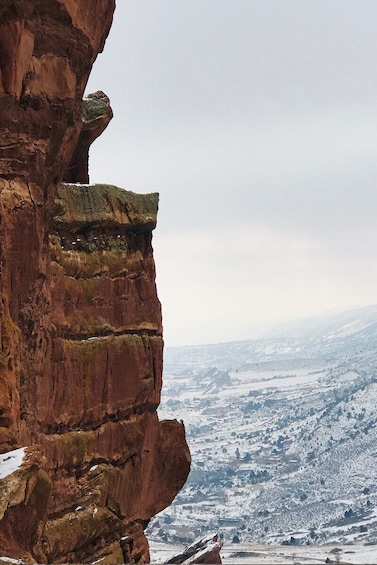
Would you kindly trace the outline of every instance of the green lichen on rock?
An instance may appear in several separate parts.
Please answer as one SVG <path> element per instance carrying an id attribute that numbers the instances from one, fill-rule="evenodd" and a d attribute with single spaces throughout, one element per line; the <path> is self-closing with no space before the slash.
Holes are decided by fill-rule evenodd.
<path id="1" fill-rule="evenodd" d="M 74 233 L 86 228 L 99 226 L 111 228 L 120 228 L 135 232 L 151 231 L 155 228 L 158 208 L 158 193 L 144 194 L 137 194 L 112 185 L 104 184 L 87 185 L 61 184 L 58 190 L 57 199 L 57 212 L 53 220 L 58 229 L 67 228 Z"/>
<path id="2" fill-rule="evenodd" d="M 97 91 L 97 92 L 89 94 L 83 101 L 83 111 L 82 120 L 84 124 L 89 124 L 94 121 L 100 119 L 109 114 L 110 102 L 109 98 L 101 91 Z"/>

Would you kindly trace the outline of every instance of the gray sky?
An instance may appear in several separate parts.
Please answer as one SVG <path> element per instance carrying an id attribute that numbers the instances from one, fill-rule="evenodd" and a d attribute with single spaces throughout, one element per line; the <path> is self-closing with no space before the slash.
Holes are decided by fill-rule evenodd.
<path id="1" fill-rule="evenodd" d="M 113 121 L 91 150 L 90 168 L 91 182 L 109 182 L 137 192 L 160 192 L 160 211 L 154 241 L 158 289 L 163 308 L 165 342 L 169 345 L 218 342 L 251 337 L 265 324 L 311 315 L 319 312 L 377 302 L 377 32 L 377 1 L 371 0 L 118 0 L 114 23 L 103 54 L 97 59 L 87 91 L 104 90 L 110 97 L 114 113 Z"/>

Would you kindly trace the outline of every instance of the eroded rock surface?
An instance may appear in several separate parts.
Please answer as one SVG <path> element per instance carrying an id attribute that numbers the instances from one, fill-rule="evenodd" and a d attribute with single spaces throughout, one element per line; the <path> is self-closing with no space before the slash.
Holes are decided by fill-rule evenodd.
<path id="1" fill-rule="evenodd" d="M 175 564 L 180 565 L 209 564 L 221 564 L 222 562 L 220 552 L 223 545 L 223 541 L 219 540 L 218 533 L 214 535 L 210 535 L 195 541 L 194 543 L 187 547 L 180 553 L 174 556 L 164 563 L 167 565 L 171 565 Z"/>
<path id="2" fill-rule="evenodd" d="M 98 135 L 111 111 L 99 112 L 101 127 L 91 119 L 82 121 L 82 96 L 90 69 L 108 34 L 114 9 L 114 0 L 91 0 L 89 12 L 87 0 L 0 0 L 0 433 L 0 453 L 10 457 L 25 447 L 25 455 L 18 469 L 2 477 L 3 459 L 0 459 L 0 556 L 40 563 L 92 562 L 99 559 L 99 563 L 148 562 L 148 544 L 142 532 L 150 517 L 170 503 L 187 478 L 190 462 L 183 425 L 175 421 L 159 422 L 156 411 L 160 399 L 163 347 L 160 303 L 157 298 L 151 240 L 156 221 L 158 195 L 137 195 L 109 185 L 77 186 L 61 182 L 84 133 L 85 143 Z"/>
<path id="3" fill-rule="evenodd" d="M 83 100 L 82 123 L 82 127 L 77 144 L 72 156 L 71 161 L 64 175 L 64 181 L 72 183 L 89 183 L 89 147 L 94 141 L 106 128 L 113 116 L 109 98 L 102 91 L 98 91 L 89 95 Z"/>

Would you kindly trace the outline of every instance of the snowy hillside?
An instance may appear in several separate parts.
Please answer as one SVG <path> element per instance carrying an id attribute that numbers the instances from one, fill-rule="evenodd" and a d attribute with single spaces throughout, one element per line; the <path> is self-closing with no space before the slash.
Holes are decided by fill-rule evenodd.
<path id="1" fill-rule="evenodd" d="M 163 541 L 187 543 L 202 534 L 219 530 L 226 541 L 257 542 L 272 544 L 343 543 L 377 543 L 377 307 L 370 307 L 314 322 L 306 326 L 300 337 L 300 328 L 291 328 L 288 334 L 256 340 L 203 346 L 166 348 L 165 355 L 163 399 L 159 412 L 161 418 L 184 419 L 193 460 L 192 469 L 188 482 L 172 506 L 155 518 L 149 528 L 149 536 Z"/>

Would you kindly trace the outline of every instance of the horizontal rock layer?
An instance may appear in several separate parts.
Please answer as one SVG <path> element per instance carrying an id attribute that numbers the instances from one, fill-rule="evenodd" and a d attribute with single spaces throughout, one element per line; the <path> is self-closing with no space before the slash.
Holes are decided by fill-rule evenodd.
<path id="1" fill-rule="evenodd" d="M 9 368 L 4 376 L 4 386 L 8 387 L 8 427 L 4 427 L 4 440 L 23 445 L 39 445 L 45 463 L 35 467 L 36 473 L 42 468 L 52 480 L 51 493 L 45 500 L 47 506 L 37 511 L 47 519 L 43 528 L 35 517 L 33 533 L 27 543 L 13 540 L 13 556 L 35 558 L 42 562 L 82 562 L 107 555 L 109 559 L 132 559 L 143 562 L 148 560 L 147 544 L 142 532 L 149 519 L 169 504 L 182 486 L 188 474 L 190 458 L 182 425 L 175 421 L 158 422 L 156 410 L 160 400 L 162 378 L 162 338 L 161 311 L 156 292 L 151 232 L 156 222 L 158 195 L 137 195 L 109 185 L 86 186 L 62 185 L 58 189 L 54 208 L 56 215 L 50 220 L 48 242 L 40 244 L 45 253 L 43 284 L 25 288 L 11 306 L 9 333 L 23 349 L 23 358 L 13 363 L 12 346 L 8 350 Z M 4 218 L 19 206 L 23 210 L 35 207 L 30 196 L 21 183 L 3 181 Z M 34 267 L 38 269 L 38 253 L 33 247 L 25 246 L 27 251 Z M 12 271 L 10 284 L 22 287 L 23 275 Z M 40 325 L 37 329 L 32 319 L 38 312 Z M 15 415 L 14 397 L 20 398 Z"/>
<path id="2" fill-rule="evenodd" d="M 155 287 L 155 270 L 151 241 L 156 221 L 158 195 L 139 195 L 108 185 L 61 184 L 83 130 L 82 95 L 92 64 L 103 45 L 111 23 L 115 0 L 91 0 L 89 12 L 87 0 L 0 0 L 0 453 L 13 458 L 19 447 L 26 447 L 25 456 L 17 469 L 3 476 L 4 460 L 0 458 L 0 554 L 31 563 L 91 562 L 100 559 L 101 563 L 146 562 L 150 556 L 143 530 L 150 517 L 170 503 L 187 478 L 190 462 L 183 425 L 175 421 L 159 422 L 156 411 L 160 399 L 163 349 L 161 311 Z M 100 131 L 112 112 L 108 109 L 101 128 L 94 128 L 84 140 L 84 149 Z"/>

